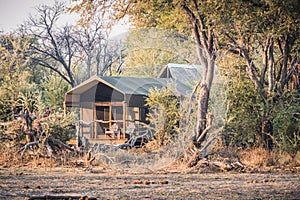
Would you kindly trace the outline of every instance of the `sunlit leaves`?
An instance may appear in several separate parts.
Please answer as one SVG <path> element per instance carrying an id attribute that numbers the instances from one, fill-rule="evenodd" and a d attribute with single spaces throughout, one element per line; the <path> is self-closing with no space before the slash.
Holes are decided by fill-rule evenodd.
<path id="1" fill-rule="evenodd" d="M 190 37 L 188 37 L 171 30 L 150 28 L 142 29 L 132 30 L 128 36 L 126 43 L 127 48 L 125 52 L 126 56 L 125 61 L 124 71 L 124 75 L 128 75 L 144 77 L 157 77 L 160 71 L 163 67 L 169 63 L 197 63 L 195 52 L 193 47 L 194 45 Z"/>
<path id="2" fill-rule="evenodd" d="M 62 108 L 65 94 L 70 88 L 70 86 L 63 80 L 54 74 L 50 74 L 44 81 L 41 85 L 41 86 L 43 89 L 43 100 L 45 105 L 57 108 Z"/>
<path id="3" fill-rule="evenodd" d="M 150 107 L 150 111 L 149 118 L 150 122 L 154 128 L 156 133 L 155 137 L 158 141 L 160 145 L 164 145 L 170 143 L 175 136 L 176 136 L 178 125 L 180 115 L 179 110 L 178 101 L 177 97 L 173 94 L 171 89 L 167 88 L 158 89 L 154 88 L 149 91 L 149 96 L 146 100 L 146 104 Z"/>
<path id="4" fill-rule="evenodd" d="M 5 114 L 16 112 L 18 106 L 18 100 L 24 89 L 30 86 L 26 83 L 29 75 L 28 70 L 28 66 L 29 60 L 27 57 L 26 53 L 29 47 L 29 43 L 28 39 L 24 39 L 11 35 L 1 36 L 0 41 L 0 120 L 5 120 L 8 118 L 12 117 L 12 115 L 8 116 Z"/>

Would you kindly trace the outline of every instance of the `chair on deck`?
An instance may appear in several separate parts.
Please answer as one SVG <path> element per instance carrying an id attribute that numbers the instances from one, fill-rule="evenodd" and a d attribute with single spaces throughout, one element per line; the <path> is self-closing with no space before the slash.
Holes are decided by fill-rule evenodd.
<path id="1" fill-rule="evenodd" d="M 120 138 L 121 131 L 118 125 L 116 124 L 118 123 L 114 123 L 111 127 L 112 128 L 106 128 L 105 131 L 105 135 L 109 136 L 113 139 L 115 139 L 115 136 L 117 136 L 117 139 L 121 139 Z"/>

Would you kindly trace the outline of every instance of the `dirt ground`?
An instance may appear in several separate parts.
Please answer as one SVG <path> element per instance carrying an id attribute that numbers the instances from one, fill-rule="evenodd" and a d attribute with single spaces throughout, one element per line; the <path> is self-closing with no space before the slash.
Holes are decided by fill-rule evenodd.
<path id="1" fill-rule="evenodd" d="M 133 173 L 135 172 L 118 172 L 105 169 L 95 169 L 61 168 L 0 168 L 0 199 L 79 199 L 86 196 L 90 199 L 117 199 L 300 199 L 300 174 L 296 172 L 244 173 L 209 173 L 155 172 Z"/>

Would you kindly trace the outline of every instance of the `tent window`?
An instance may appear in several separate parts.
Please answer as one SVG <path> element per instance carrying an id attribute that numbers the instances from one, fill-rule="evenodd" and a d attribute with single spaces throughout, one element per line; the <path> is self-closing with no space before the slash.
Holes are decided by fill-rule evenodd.
<path id="1" fill-rule="evenodd" d="M 123 118 L 123 107 L 121 106 L 112 106 L 112 120 L 122 120 Z"/>
<path id="2" fill-rule="evenodd" d="M 109 121 L 109 107 L 107 106 L 96 106 L 96 114 L 97 120 Z"/>

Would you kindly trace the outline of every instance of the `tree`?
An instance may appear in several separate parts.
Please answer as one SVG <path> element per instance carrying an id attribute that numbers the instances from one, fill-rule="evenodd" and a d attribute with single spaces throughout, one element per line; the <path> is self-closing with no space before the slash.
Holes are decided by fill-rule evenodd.
<path id="1" fill-rule="evenodd" d="M 126 48 L 123 54 L 126 54 L 123 75 L 132 75 L 142 77 L 157 77 L 162 68 L 169 63 L 186 63 L 193 64 L 197 63 L 195 52 L 189 48 L 194 44 L 191 38 L 179 33 L 174 31 L 152 28 L 144 29 L 140 29 L 132 29 L 126 39 L 125 44 Z"/>
<path id="2" fill-rule="evenodd" d="M 234 147 L 240 147 L 244 149 L 250 148 L 254 148 L 259 147 L 259 141 L 258 137 L 260 120 L 260 114 L 262 109 L 261 98 L 256 90 L 255 86 L 252 82 L 248 76 L 246 69 L 247 66 L 242 64 L 242 59 L 236 58 L 232 60 L 232 64 L 228 66 L 224 66 L 226 71 L 227 89 L 227 116 L 225 130 L 229 133 L 226 138 L 227 145 Z M 236 63 L 236 66 L 232 65 Z"/>
<path id="3" fill-rule="evenodd" d="M 206 10 L 211 10 L 215 8 L 213 4 L 207 4 L 207 8 L 203 6 L 203 1 L 197 0 L 189 1 L 175 0 L 169 1 L 161 0 L 139 1 L 133 0 L 125 1 L 121 0 L 117 1 L 83 1 L 79 0 L 79 3 L 73 7 L 72 11 L 81 11 L 83 16 L 88 17 L 93 15 L 98 11 L 106 10 L 108 6 L 115 11 L 114 15 L 117 19 L 128 15 L 131 21 L 135 27 L 150 27 L 167 28 L 180 31 L 194 35 L 193 36 L 195 41 L 198 58 L 201 65 L 204 68 L 201 83 L 199 82 L 198 87 L 200 87 L 198 98 L 198 117 L 196 129 L 193 139 L 194 146 L 199 149 L 204 141 L 205 141 L 210 124 L 208 124 L 208 104 L 210 91 L 214 74 L 216 55 L 216 43 L 214 31 L 214 28 L 209 20 Z M 200 153 L 199 151 L 194 151 L 196 152 L 192 159 L 190 160 L 188 165 L 192 166 L 197 163 Z"/>
<path id="4" fill-rule="evenodd" d="M 32 59 L 35 64 L 49 69 L 57 74 L 72 87 L 89 78 L 92 74 L 103 75 L 109 72 L 109 70 L 112 65 L 119 57 L 119 45 L 112 45 L 112 42 L 107 39 L 110 31 L 110 26 L 104 18 L 95 16 L 83 25 L 85 26 L 66 25 L 62 27 L 59 26 L 59 21 L 66 10 L 65 4 L 56 2 L 54 6 L 50 6 L 42 5 L 36 8 L 38 17 L 30 17 L 28 21 L 23 27 L 23 35 L 31 37 L 33 54 Z"/>
<path id="5" fill-rule="evenodd" d="M 70 86 L 67 82 L 63 80 L 56 74 L 52 72 L 48 72 L 46 77 L 44 77 L 43 82 L 40 83 L 39 88 L 40 86 L 42 91 L 43 97 L 42 95 L 43 104 L 46 106 L 55 108 L 59 108 L 63 109 L 63 105 L 65 93 L 69 90 L 70 90 Z"/>
<path id="6" fill-rule="evenodd" d="M 226 145 L 234 148 L 236 147 L 244 149 L 253 149 L 261 147 L 261 129 L 262 115 L 264 108 L 263 100 L 256 87 L 248 76 L 247 67 L 243 59 L 236 55 L 234 57 L 231 55 L 227 55 L 234 59 L 227 59 L 223 66 L 218 65 L 224 70 L 224 76 L 226 76 L 227 88 L 227 119 L 225 129 L 228 134 L 226 136 Z M 274 151 L 286 152 L 293 156 L 295 155 L 300 144 L 295 141 L 299 140 L 300 135 L 300 131 L 299 127 L 300 123 L 299 112 L 300 108 L 299 101 L 300 93 L 296 90 L 284 91 L 280 96 L 277 93 L 277 99 L 270 106 L 269 116 L 272 121 L 273 132 L 272 139 L 274 143 L 273 148 Z M 231 60 L 232 64 L 229 63 Z"/>
<path id="7" fill-rule="evenodd" d="M 261 146 L 272 150 L 274 141 L 271 111 L 284 93 L 295 89 L 299 90 L 299 75 L 300 25 L 299 11 L 300 5 L 299 1 L 232 1 L 229 3 L 220 2 L 217 6 L 218 8 L 215 14 L 215 21 L 219 26 L 218 28 L 222 44 L 228 48 L 230 52 L 239 56 L 244 60 L 249 78 L 254 84 L 256 89 L 259 94 L 263 104 L 261 118 L 261 125 L 260 136 Z"/>
<path id="8" fill-rule="evenodd" d="M 57 27 L 57 22 L 58 20 L 64 12 L 65 8 L 63 3 L 56 3 L 53 7 L 42 5 L 36 8 L 37 12 L 37 16 L 31 16 L 27 22 L 22 29 L 24 35 L 32 37 L 32 46 L 33 54 L 32 59 L 34 63 L 40 65 L 53 71 L 57 73 L 63 79 L 67 82 L 73 87 L 77 84 L 74 73 L 74 67 L 77 66 L 73 63 L 76 56 L 77 47 L 72 34 L 72 26 L 65 26 L 61 29 Z"/>
<path id="9" fill-rule="evenodd" d="M 95 16 L 89 21 L 89 23 L 84 26 L 76 26 L 76 33 L 74 36 L 75 41 L 79 47 L 79 53 L 83 59 L 81 60 L 85 62 L 86 70 L 86 74 L 85 79 L 90 78 L 91 74 L 96 74 L 100 76 L 107 74 L 110 70 L 114 62 L 119 61 L 119 54 L 121 45 L 113 41 L 108 39 L 110 32 L 110 25 L 103 19 L 99 17 Z"/>
<path id="10" fill-rule="evenodd" d="M 29 60 L 26 55 L 26 52 L 29 48 L 29 40 L 14 36 L 15 35 L 2 35 L 0 39 L 0 102 L 0 120 L 10 120 L 14 118 L 14 114 L 19 114 L 21 105 L 19 103 L 20 95 L 24 94 L 23 92 L 30 89 L 30 84 L 27 83 L 27 80 L 30 74 L 28 72 Z M 29 109 L 29 107 L 26 108 Z"/>

